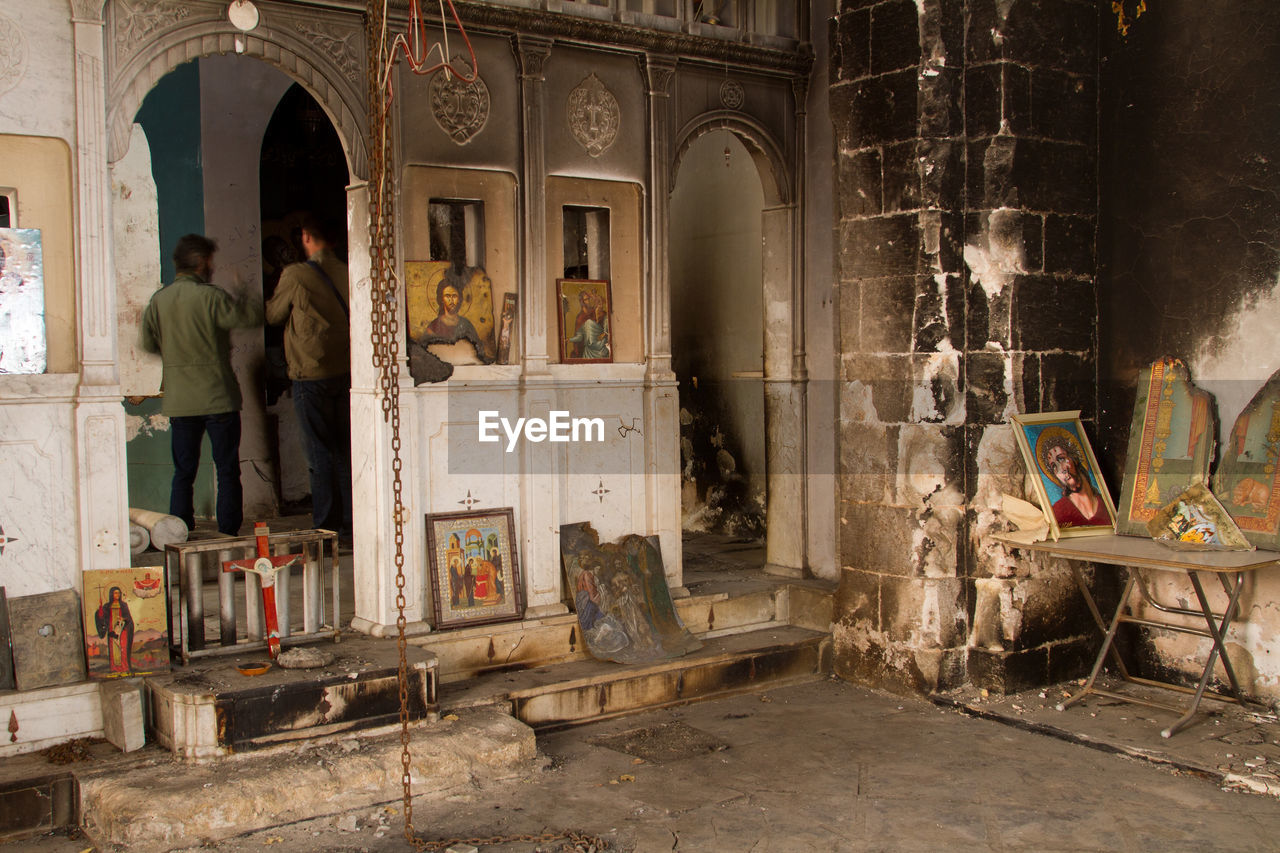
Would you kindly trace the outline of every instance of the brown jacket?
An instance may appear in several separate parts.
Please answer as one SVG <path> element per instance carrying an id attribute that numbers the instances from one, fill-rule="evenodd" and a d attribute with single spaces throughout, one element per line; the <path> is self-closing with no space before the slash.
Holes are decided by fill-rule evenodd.
<path id="1" fill-rule="evenodd" d="M 266 303 L 266 321 L 277 326 L 286 322 L 284 341 L 289 377 L 296 380 L 309 380 L 329 378 L 350 372 L 349 320 L 345 308 L 349 300 L 347 267 L 327 248 L 316 252 L 311 259 L 324 269 L 341 295 L 341 301 L 320 273 L 308 263 L 296 263 L 284 268 L 272 298 Z"/>

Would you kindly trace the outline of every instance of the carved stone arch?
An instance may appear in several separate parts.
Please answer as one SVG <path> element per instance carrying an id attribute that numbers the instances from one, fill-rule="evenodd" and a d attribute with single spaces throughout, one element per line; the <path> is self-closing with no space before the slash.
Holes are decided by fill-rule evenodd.
<path id="1" fill-rule="evenodd" d="M 765 207 L 780 207 L 789 205 L 794 197 L 791 178 L 791 170 L 782 154 L 782 149 L 763 126 L 739 113 L 725 110 L 705 113 L 696 117 L 684 126 L 677 135 L 676 148 L 672 171 L 674 186 L 674 176 L 678 174 L 681 161 L 691 145 L 700 137 L 710 132 L 722 130 L 732 133 L 743 143 L 757 168 L 765 195 Z"/>
<path id="2" fill-rule="evenodd" d="M 113 163 L 127 152 L 132 121 L 147 94 L 163 76 L 185 62 L 205 56 L 235 53 L 267 62 L 304 87 L 313 96 L 332 121 L 346 155 L 352 182 L 368 179 L 367 124 L 364 99 L 365 55 L 363 28 L 357 23 L 354 33 L 359 46 L 355 56 L 339 56 L 337 61 L 316 45 L 280 26 L 274 28 L 260 27 L 247 34 L 239 32 L 223 16 L 174 27 L 136 46 L 133 52 L 118 57 L 119 46 L 108 46 L 107 57 L 109 86 L 107 95 L 108 161 Z M 108 20 L 119 3 L 108 0 Z"/>

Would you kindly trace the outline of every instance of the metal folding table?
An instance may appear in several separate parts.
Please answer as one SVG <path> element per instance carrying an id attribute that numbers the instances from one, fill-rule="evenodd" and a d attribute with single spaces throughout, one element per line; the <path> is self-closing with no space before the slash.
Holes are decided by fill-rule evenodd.
<path id="1" fill-rule="evenodd" d="M 1177 551 L 1145 538 L 1131 536 L 1101 535 L 1025 544 L 1005 537 L 994 537 L 1005 545 L 1043 552 L 1069 561 L 1077 584 L 1092 615 L 1105 638 L 1084 688 L 1057 706 L 1062 711 L 1092 694 L 1182 713 L 1181 718 L 1160 732 L 1167 739 L 1192 721 L 1204 696 L 1240 703 L 1263 704 L 1243 694 L 1222 642 L 1237 612 L 1246 573 L 1280 565 L 1280 551 Z M 1196 688 L 1131 675 L 1114 645 L 1118 625 L 1124 623 L 1141 625 L 1212 639 L 1212 645 Z M 1106 621 L 1085 581 L 1080 562 L 1114 565 L 1129 569 L 1114 615 Z M 1194 589 L 1200 609 L 1162 604 L 1151 595 L 1141 572 L 1147 570 L 1181 572 L 1187 575 Z M 1097 686 L 1097 678 L 1108 655 L 1114 661 L 1118 673 L 1125 681 L 1191 694 L 1188 704 L 1178 705 L 1110 691 Z M 1137 616 L 1128 608 L 1129 597 L 1136 585 L 1143 600 L 1160 613 L 1204 619 L 1205 628 Z M 1215 576 L 1229 599 L 1222 613 L 1214 613 L 1204 588 L 1204 576 Z M 1220 658 L 1229 683 L 1230 695 L 1207 690 L 1215 664 Z"/>

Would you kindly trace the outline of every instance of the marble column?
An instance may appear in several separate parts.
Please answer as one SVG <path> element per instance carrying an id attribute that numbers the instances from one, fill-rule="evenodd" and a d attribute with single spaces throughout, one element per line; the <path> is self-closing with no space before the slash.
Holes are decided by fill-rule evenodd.
<path id="1" fill-rule="evenodd" d="M 667 582 L 676 597 L 689 594 L 683 586 L 679 460 L 679 403 L 676 379 L 671 364 L 670 279 L 668 265 L 668 244 L 672 163 L 671 140 L 671 88 L 677 64 L 676 58 L 646 53 L 642 66 L 647 91 L 648 159 L 649 192 L 647 196 L 648 263 L 644 300 L 647 368 L 644 393 L 647 523 L 648 531 L 659 536 Z"/>
<path id="2" fill-rule="evenodd" d="M 766 274 L 766 289 L 776 280 L 776 290 L 766 293 L 766 323 L 789 324 L 789 328 L 768 328 L 766 359 L 767 464 L 768 476 L 766 560 L 767 571 L 788 576 L 802 576 L 806 568 L 807 519 L 806 452 L 807 377 L 805 339 L 804 195 L 807 79 L 797 78 L 792 81 L 795 110 L 796 157 L 790 206 L 785 211 L 767 212 L 765 233 L 779 235 L 772 242 L 777 256 L 765 260 L 776 265 L 776 276 Z M 790 294 L 783 294 L 785 281 L 790 283 Z M 788 233 L 785 253 L 781 232 Z M 786 306 L 787 311 L 775 310 L 771 305 Z M 772 228 L 767 224 L 777 216 Z"/>
<path id="3" fill-rule="evenodd" d="M 523 372 L 520 399 L 520 416 L 546 419 L 556 406 L 556 391 L 549 372 L 548 341 L 546 323 L 548 290 L 545 273 L 547 266 L 546 168 L 544 125 L 546 112 L 544 68 L 551 55 L 552 40 L 519 34 L 512 41 L 520 76 L 520 116 L 522 147 L 520 217 L 522 224 L 521 303 L 523 307 Z M 520 484 L 522 513 L 518 521 L 525 568 L 527 618 L 538 618 L 568 612 L 562 598 L 558 536 L 546 536 L 547 530 L 559 530 L 560 518 L 557 481 L 559 461 L 550 444 L 523 443 Z"/>
<path id="4" fill-rule="evenodd" d="M 99 0 L 73 0 L 72 9 L 75 73 L 76 123 L 78 297 L 77 322 L 80 376 L 75 403 L 76 461 L 78 472 L 79 531 L 81 562 L 83 569 L 116 569 L 130 565 L 125 423 L 116 360 L 116 305 L 109 238 L 111 231 L 104 72 L 103 5 Z"/>

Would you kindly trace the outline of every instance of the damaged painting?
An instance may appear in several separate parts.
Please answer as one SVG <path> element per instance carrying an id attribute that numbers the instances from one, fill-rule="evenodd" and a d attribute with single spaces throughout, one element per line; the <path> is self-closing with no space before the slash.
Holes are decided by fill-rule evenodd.
<path id="1" fill-rule="evenodd" d="M 424 345 L 469 342 L 475 350 L 473 360 L 492 364 L 497 356 L 492 282 L 482 267 L 461 268 L 449 261 L 405 261 L 406 295 L 410 339 Z M 450 363 L 464 363 L 465 353 L 452 351 L 442 354 Z"/>
<path id="2" fill-rule="evenodd" d="M 1117 518 L 1117 533 L 1142 536 L 1148 535 L 1148 525 L 1162 509 L 1195 483 L 1207 484 L 1217 431 L 1212 395 L 1194 386 L 1184 362 L 1166 357 L 1143 370 L 1139 379 Z"/>
<path id="3" fill-rule="evenodd" d="M 1226 508 L 1249 541 L 1259 547 L 1280 551 L 1280 422 L 1280 371 L 1271 377 L 1236 420 L 1212 480 L 1212 491 Z"/>
<path id="4" fill-rule="evenodd" d="M 589 522 L 561 525 L 561 551 L 568 589 L 573 590 L 575 610 L 588 651 L 597 659 L 626 663 L 644 662 L 678 657 L 701 648 L 701 644 L 683 625 L 676 613 L 666 581 L 658 538 L 629 534 L 616 543 L 600 543 L 598 535 Z"/>

